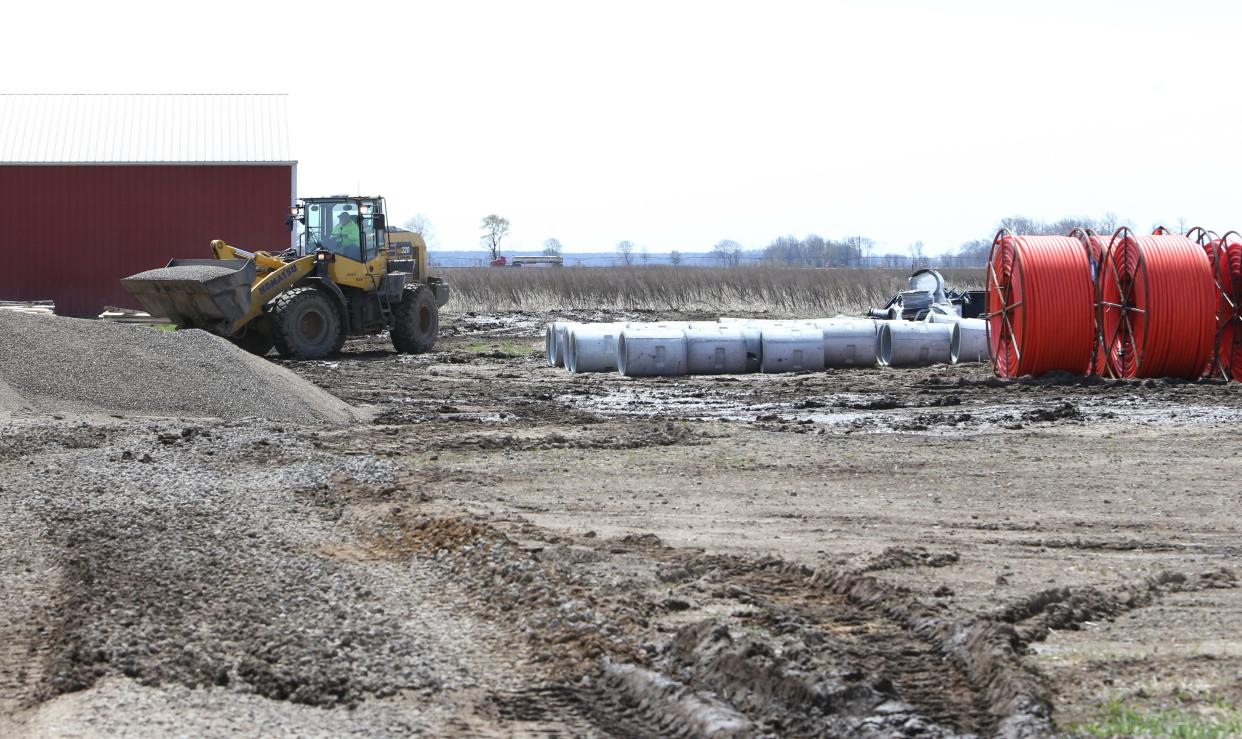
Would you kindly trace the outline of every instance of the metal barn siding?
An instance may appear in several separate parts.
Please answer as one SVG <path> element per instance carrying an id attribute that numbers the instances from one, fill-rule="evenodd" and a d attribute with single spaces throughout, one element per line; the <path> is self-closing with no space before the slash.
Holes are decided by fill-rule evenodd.
<path id="1" fill-rule="evenodd" d="M 293 198 L 293 165 L 0 165 L 0 256 L 5 267 L 0 272 L 0 299 L 33 300 L 54 298 L 58 315 L 96 316 L 105 305 L 138 307 L 119 283 L 120 278 L 164 265 L 172 257 L 212 258 L 209 241 L 218 238 L 247 249 L 284 250 L 291 240 L 284 219 Z"/>

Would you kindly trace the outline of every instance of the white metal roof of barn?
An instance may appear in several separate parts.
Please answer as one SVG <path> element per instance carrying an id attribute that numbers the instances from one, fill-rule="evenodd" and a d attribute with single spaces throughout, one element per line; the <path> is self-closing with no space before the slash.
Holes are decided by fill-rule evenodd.
<path id="1" fill-rule="evenodd" d="M 117 95 L 90 94 L 58 95 L 5 95 L 0 95 L 0 164 L 115 164 L 144 163 L 161 164 L 292 163 L 286 95 L 149 94 Z"/>

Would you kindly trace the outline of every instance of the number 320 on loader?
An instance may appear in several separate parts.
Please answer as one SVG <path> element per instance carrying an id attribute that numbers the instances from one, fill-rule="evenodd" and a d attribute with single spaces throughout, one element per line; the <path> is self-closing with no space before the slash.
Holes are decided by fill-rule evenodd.
<path id="1" fill-rule="evenodd" d="M 246 251 L 217 240 L 210 242 L 216 259 L 173 259 L 167 266 L 122 279 L 123 286 L 154 316 L 166 317 L 179 328 L 199 328 L 222 336 L 261 356 L 274 347 L 285 358 L 318 359 L 338 352 L 348 336 L 373 335 L 388 329 L 395 349 L 403 353 L 420 353 L 432 349 L 438 332 L 438 309 L 448 301 L 448 284 L 427 274 L 427 248 L 420 235 L 387 228 L 383 197 L 338 197 L 301 199 L 290 212 L 289 225 L 300 224 L 298 246 L 277 254 Z"/>

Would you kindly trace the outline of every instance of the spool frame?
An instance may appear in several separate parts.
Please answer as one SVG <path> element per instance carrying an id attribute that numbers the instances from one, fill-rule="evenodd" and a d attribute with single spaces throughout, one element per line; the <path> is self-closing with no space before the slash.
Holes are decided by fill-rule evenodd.
<path id="1" fill-rule="evenodd" d="M 1019 336 L 1025 337 L 1025 312 L 1017 312 L 1024 305 L 1025 283 L 1025 274 L 1019 250 L 1013 249 L 1013 266 L 1009 273 L 1011 279 L 1004 285 L 995 272 L 997 251 L 1005 243 L 1005 239 L 1015 237 L 1007 228 L 997 230 L 989 253 L 985 288 L 988 296 L 982 316 L 986 321 L 987 342 L 992 358 L 994 374 L 1005 379 L 1017 377 L 1022 361 L 1022 354 Z M 997 316 L 1001 317 L 1001 332 L 993 345 L 993 319 Z M 1009 303 L 1014 288 L 1012 277 L 1015 273 L 1018 277 L 1018 301 Z M 992 310 L 992 294 L 994 288 L 1001 308 L 997 311 Z M 1002 355 L 1005 346 L 1013 350 L 1013 364 L 1007 351 Z M 1024 329 L 1020 333 L 1013 328 L 1016 321 Z M 1003 364 L 1006 374 L 1001 374 Z"/>
<path id="2" fill-rule="evenodd" d="M 1103 368 L 1111 378 L 1120 379 L 1126 377 L 1121 371 L 1124 360 L 1117 357 L 1118 350 L 1125 351 L 1118 343 L 1119 339 L 1129 344 L 1134 356 L 1133 377 L 1140 375 L 1147 348 L 1149 322 L 1146 317 L 1150 299 L 1146 254 L 1131 228 L 1122 226 L 1113 234 L 1103 260 L 1105 268 L 1100 271 L 1096 286 L 1098 319 L 1101 333 L 1101 346 L 1105 352 Z M 1124 245 L 1128 238 L 1133 241 L 1137 258 L 1131 272 L 1128 287 L 1123 290 L 1122 275 L 1118 272 L 1114 255 L 1119 246 Z M 1110 310 L 1117 312 L 1116 328 L 1111 337 L 1104 336 L 1107 326 L 1105 319 Z M 1118 296 L 1118 304 L 1105 301 L 1106 280 L 1110 278 Z M 1131 314 L 1141 314 L 1141 343 L 1136 342 L 1135 320 L 1131 319 Z M 1142 308 L 1139 308 L 1135 296 L 1136 283 L 1141 282 Z"/>

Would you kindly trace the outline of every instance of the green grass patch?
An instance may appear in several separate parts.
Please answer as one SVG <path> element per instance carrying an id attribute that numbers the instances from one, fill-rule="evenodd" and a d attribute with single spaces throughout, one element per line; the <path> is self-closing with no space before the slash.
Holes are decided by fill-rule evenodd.
<path id="1" fill-rule="evenodd" d="M 479 354 L 498 352 L 511 356 L 524 356 L 531 353 L 532 349 L 530 345 L 517 342 L 505 341 L 500 342 L 477 342 L 469 344 L 466 348 L 468 352 Z"/>
<path id="2" fill-rule="evenodd" d="M 1242 713 L 1222 699 L 1196 710 L 1179 709 L 1145 710 L 1114 700 L 1104 704 L 1099 715 L 1093 720 L 1069 727 L 1071 735 L 1081 737 L 1170 737 L 1174 739 L 1220 739 L 1242 736 Z"/>

